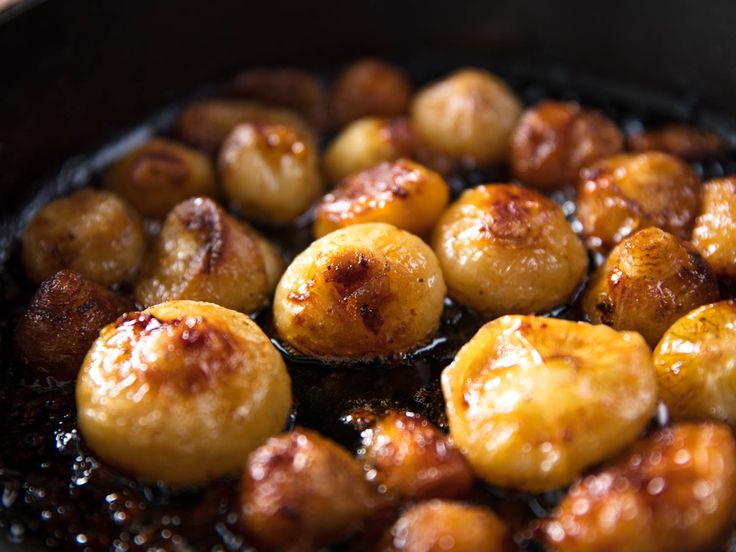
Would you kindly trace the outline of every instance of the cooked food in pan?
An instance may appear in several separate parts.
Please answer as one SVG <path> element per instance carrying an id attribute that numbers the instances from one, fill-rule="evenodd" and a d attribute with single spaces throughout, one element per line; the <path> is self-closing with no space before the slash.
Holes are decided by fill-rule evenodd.
<path id="1" fill-rule="evenodd" d="M 491 484 L 536 492 L 551 490 L 572 483 L 584 470 L 623 449 L 636 439 L 653 414 L 657 397 L 656 377 L 649 349 L 640 335 L 585 323 L 518 315 L 501 317 L 485 325 L 458 353 L 453 361 L 442 373 L 442 386 L 446 404 L 451 437 L 465 454 L 477 475 Z"/>
<path id="2" fill-rule="evenodd" d="M 638 331 L 653 348 L 668 328 L 681 316 L 701 305 L 717 301 L 719 297 L 718 281 L 711 268 L 691 244 L 658 228 L 647 228 L 626 239 L 613 249 L 605 261 L 592 276 L 582 300 L 583 311 L 591 321 L 609 325 L 617 329 Z"/>
<path id="3" fill-rule="evenodd" d="M 563 304 L 571 298 L 585 276 L 588 263 L 587 253 L 580 239 L 571 228 L 560 206 L 537 192 L 517 185 L 489 184 L 466 190 L 445 212 L 437 223 L 432 239 L 432 245 L 440 261 L 452 298 L 477 311 L 490 315 L 541 313 Z"/>
<path id="4" fill-rule="evenodd" d="M 77 377 L 76 395 L 79 429 L 95 454 L 124 472 L 148 481 L 160 481 L 173 485 L 197 484 L 243 467 L 249 454 L 266 438 L 277 433 L 285 424 L 291 405 L 290 380 L 281 356 L 256 324 L 245 315 L 211 303 L 183 300 L 165 302 L 140 312 L 130 312 L 104 328 L 86 356 Z"/>
<path id="5" fill-rule="evenodd" d="M 727 139 L 672 116 L 668 124 L 622 125 L 621 111 L 604 102 L 569 102 L 570 94 L 535 92 L 479 67 L 414 81 L 410 71 L 379 59 L 362 59 L 340 69 L 332 80 L 299 68 L 255 67 L 182 107 L 174 123 L 131 145 L 98 174 L 45 201 L 25 222 L 3 278 L 3 367 L 0 402 L 7 430 L 0 433 L 2 497 L 0 525 L 34 543 L 53 548 L 109 549 L 397 552 L 625 551 L 710 552 L 722 549 L 733 530 L 736 498 L 736 177 L 707 167 L 731 156 Z"/>
<path id="6" fill-rule="evenodd" d="M 446 289 L 439 263 L 432 249 L 418 237 L 387 223 L 365 223 L 345 227 L 316 240 L 289 265 L 275 290 L 273 311 L 274 325 L 280 337 L 299 352 L 312 357 L 327 359 L 370 359 L 408 352 L 432 338 L 439 325 Z"/>
<path id="7" fill-rule="evenodd" d="M 168 300 L 183 299 L 213 302 L 225 307 L 248 313 L 256 311 L 265 305 L 273 291 L 283 269 L 283 262 L 275 247 L 248 225 L 237 220 L 210 198 L 192 198 L 181 203 L 170 211 L 157 237 L 150 246 L 134 285 L 134 298 L 138 304 L 148 307 Z"/>
<path id="8" fill-rule="evenodd" d="M 550 550 L 575 552 L 609 550 L 636 551 L 669 551 L 718 550 L 732 523 L 734 505 L 735 464 L 736 445 L 730 427 L 721 424 L 703 422 L 676 424 L 656 431 L 640 441 L 624 454 L 575 483 L 544 527 Z"/>
<path id="9" fill-rule="evenodd" d="M 129 282 L 134 278 L 140 266 L 146 246 L 146 238 L 140 215 L 122 198 L 113 193 L 86 188 L 67 196 L 53 201 L 37 211 L 25 228 L 22 240 L 22 258 L 27 277 L 34 282 L 39 283 L 53 276 L 57 272 L 64 269 L 74 270 L 86 278 L 103 286 L 109 286 Z"/>

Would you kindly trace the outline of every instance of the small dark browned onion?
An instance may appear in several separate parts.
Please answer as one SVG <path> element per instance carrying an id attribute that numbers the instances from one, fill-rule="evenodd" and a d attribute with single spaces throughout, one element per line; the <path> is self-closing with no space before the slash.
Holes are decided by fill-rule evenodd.
<path id="1" fill-rule="evenodd" d="M 330 89 L 329 108 L 332 126 L 340 128 L 351 122 L 364 117 L 374 116 L 379 117 L 396 117 L 407 112 L 412 92 L 411 84 L 402 69 L 381 60 L 368 58 L 354 62 L 340 73 Z"/>
<path id="2" fill-rule="evenodd" d="M 690 243 L 654 227 L 641 230 L 623 241 L 613 249 L 606 261 L 593 275 L 582 299 L 583 313 L 594 324 L 606 324 L 618 330 L 638 331 L 653 348 L 668 328 L 678 319 L 694 308 L 717 301 L 719 297 L 718 281 L 710 266 Z"/>
<path id="3" fill-rule="evenodd" d="M 250 539 L 266 549 L 288 550 L 298 552 L 315 550 L 320 546 L 335 543 L 359 529 L 365 519 L 387 505 L 386 501 L 366 479 L 359 463 L 343 448 L 313 431 L 296 427 L 292 432 L 271 438 L 251 454 L 243 476 L 240 497 L 240 522 L 242 530 Z"/>
<path id="4" fill-rule="evenodd" d="M 674 155 L 688 161 L 695 161 L 716 158 L 724 155 L 727 150 L 727 145 L 721 137 L 714 133 L 703 129 L 682 124 L 670 124 L 659 128 L 632 135 L 628 140 L 629 149 L 636 151 L 658 151 Z"/>
<path id="5" fill-rule="evenodd" d="M 320 81 L 313 75 L 303 70 L 292 67 L 256 67 L 238 73 L 233 79 L 228 87 L 231 94 L 244 99 L 260 102 L 266 105 L 290 109 L 301 115 L 316 129 L 322 129 L 327 123 L 327 104 L 326 93 Z"/>
<path id="6" fill-rule="evenodd" d="M 125 312 L 133 309 L 133 304 L 126 299 L 84 278 L 75 271 L 64 269 L 42 283 L 19 322 L 15 334 L 16 348 L 24 363 L 36 372 L 53 376 L 56 380 L 74 380 L 87 352 L 103 327 Z"/>
<path id="7" fill-rule="evenodd" d="M 377 471 L 378 480 L 396 497 L 409 499 L 456 498 L 466 496 L 471 490 L 474 479 L 470 466 L 451 440 L 438 428 L 420 415 L 404 412 L 390 412 L 363 432 L 363 444 L 361 458 L 369 467 Z"/>
<path id="8" fill-rule="evenodd" d="M 614 122 L 598 111 L 584 108 L 572 102 L 544 101 L 525 111 L 511 138 L 510 163 L 514 176 L 525 184 L 541 188 L 552 189 L 576 183 L 581 168 L 599 159 L 616 153 L 622 150 L 624 140 L 623 135 Z"/>

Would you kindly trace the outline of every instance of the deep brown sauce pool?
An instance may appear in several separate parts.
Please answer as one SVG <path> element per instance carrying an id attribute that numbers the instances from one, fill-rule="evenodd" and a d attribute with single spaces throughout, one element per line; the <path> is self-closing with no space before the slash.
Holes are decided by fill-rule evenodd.
<path id="1" fill-rule="evenodd" d="M 17 240 L 11 244 L 8 260 L 0 269 L 0 531 L 8 541 L 33 547 L 86 550 L 247 550 L 247 545 L 237 536 L 235 507 L 238 477 L 218 480 L 207 487 L 174 492 L 162 486 L 147 486 L 124 477 L 98 463 L 77 433 L 73 385 L 38 380 L 25 373 L 13 353 L 13 326 L 35 290 L 25 279 L 21 271 Z M 312 428 L 354 450 L 359 446 L 359 433 L 345 416 L 357 410 L 385 411 L 390 408 L 411 410 L 446 428 L 439 376 L 458 348 L 472 336 L 484 320 L 448 302 L 439 333 L 432 344 L 404 359 L 378 364 L 336 368 L 296 357 L 282 347 L 293 380 L 294 410 L 291 422 Z M 626 130 L 673 120 L 698 121 L 698 110 L 675 101 L 658 108 L 650 102 L 617 101 L 600 86 L 582 90 L 564 78 L 541 82 L 510 73 L 509 80 L 528 105 L 544 98 L 572 99 L 603 110 Z M 536 497 L 507 492 L 478 485 L 474 500 L 489 504 L 518 531 L 521 549 L 540 550 L 539 545 L 524 538 L 522 530 L 532 518 L 544 516 L 562 495 L 559 491 Z M 308 225 L 277 231 L 261 230 L 292 255 L 307 246 L 311 238 Z M 63 193 L 76 186 L 96 183 L 98 175 L 82 163 L 82 171 L 66 171 L 46 189 Z M 506 179 L 504 170 L 468 172 L 450 179 L 455 194 L 467 186 Z M 727 159 L 694 166 L 704 178 L 736 173 L 736 155 Z M 141 128 L 165 132 L 171 110 Z M 271 313 L 267 310 L 257 317 L 258 322 L 272 337 Z M 575 319 L 575 306 L 565 306 L 550 314 Z M 563 193 L 555 196 L 572 219 L 574 206 Z M 342 544 L 338 549 L 359 549 L 359 542 Z"/>

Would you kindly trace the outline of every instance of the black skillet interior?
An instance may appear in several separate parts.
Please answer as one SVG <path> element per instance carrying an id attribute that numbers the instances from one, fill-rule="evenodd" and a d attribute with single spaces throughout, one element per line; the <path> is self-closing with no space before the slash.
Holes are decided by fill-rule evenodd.
<path id="1" fill-rule="evenodd" d="M 402 63 L 419 83 L 459 64 L 488 66 L 506 76 L 529 104 L 544 96 L 578 99 L 605 109 L 625 126 L 671 119 L 693 121 L 734 137 L 736 108 L 729 100 L 736 87 L 736 45 L 728 38 L 736 17 L 736 5 L 721 1 L 700 5 L 683 1 L 618 2 L 612 3 L 534 1 L 342 3 L 332 0 L 285 4 L 226 2 L 201 3 L 190 0 L 115 3 L 27 1 L 0 16 L 0 76 L 0 194 L 0 303 L 9 306 L 17 278 L 7 257 L 12 251 L 25 214 L 52 195 L 85 183 L 116 149 L 86 156 L 104 143 L 117 143 L 143 120 L 165 127 L 177 102 L 248 65 L 286 64 L 306 66 L 328 77 L 340 63 L 363 54 L 380 55 Z M 331 400 L 331 389 L 357 389 L 350 399 L 352 407 L 388 388 L 402 406 L 423 411 L 437 420 L 434 373 L 442 360 L 413 366 L 409 370 L 384 370 L 378 377 L 366 370 L 326 376 L 305 366 L 293 373 L 305 423 L 347 441 L 354 436 L 336 421 L 349 405 Z M 707 175 L 736 171 L 733 163 L 701 167 Z M 85 460 L 70 463 L 76 477 L 85 480 Z M 2 331 L 2 360 L 9 357 L 8 331 Z M 0 421 L 8 441 L 11 415 Z M 455 327 L 455 312 L 449 309 L 447 327 Z M 441 357 L 455 348 L 452 343 L 436 352 Z M 146 496 L 153 504 L 168 497 Z M 3 324 L 12 323 L 12 315 L 3 314 Z M 70 422 L 60 415 L 60 427 Z"/>
<path id="2" fill-rule="evenodd" d="M 269 2 L 132 0 L 125 2 L 26 0 L 0 16 L 0 189 L 0 218 L 16 212 L 33 196 L 40 178 L 55 173 L 65 159 L 90 150 L 114 134 L 206 83 L 249 65 L 281 63 L 329 66 L 368 53 L 411 62 L 436 74 L 448 63 L 516 64 L 522 60 L 544 68 L 561 63 L 577 72 L 673 94 L 689 106 L 705 105 L 736 117 L 736 104 L 731 100 L 736 88 L 736 43 L 732 40 L 736 4 L 727 0 L 619 0 L 611 3 L 586 0 L 472 0 L 445 2 L 439 0 L 350 2 L 335 0 Z"/>

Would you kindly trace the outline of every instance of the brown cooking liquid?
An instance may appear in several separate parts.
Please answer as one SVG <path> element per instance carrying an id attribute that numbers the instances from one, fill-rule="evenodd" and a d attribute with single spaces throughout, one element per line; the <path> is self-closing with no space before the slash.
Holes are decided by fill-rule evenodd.
<path id="1" fill-rule="evenodd" d="M 77 432 L 73 385 L 39 380 L 22 369 L 13 351 L 13 328 L 35 289 L 22 275 L 17 243 L 0 275 L 0 486 L 0 527 L 11 542 L 79 550 L 128 550 L 157 549 L 236 550 L 247 547 L 236 531 L 237 474 L 201 488 L 174 491 L 163 486 L 144 485 L 99 463 Z M 439 374 L 484 320 L 447 300 L 439 332 L 432 343 L 406 358 L 381 363 L 335 367 L 297 356 L 274 340 L 285 356 L 293 382 L 294 410 L 290 422 L 313 428 L 354 451 L 359 445 L 359 432 L 348 415 L 366 411 L 380 413 L 392 408 L 420 413 L 446 429 L 443 398 L 439 387 Z M 532 519 L 546 515 L 562 495 L 562 491 L 533 496 L 488 487 L 478 483 L 472 500 L 489 504 L 517 531 L 519 544 L 522 550 L 541 550 L 538 544 L 524 536 L 523 530 Z M 624 128 L 668 120 L 667 114 L 618 103 L 598 94 L 585 96 L 569 86 L 509 79 L 528 105 L 546 97 L 578 100 L 603 110 Z M 312 241 L 309 225 L 277 231 L 260 229 L 292 256 Z M 508 178 L 502 170 L 468 172 L 450 179 L 455 196 L 465 187 Z M 698 164 L 694 167 L 705 177 L 736 173 L 736 160 L 732 158 Z M 270 336 L 274 336 L 270 309 L 258 314 L 257 321 Z M 574 205 L 569 195 L 558 193 L 553 196 L 574 220 Z M 560 307 L 549 315 L 575 319 L 578 314 L 574 305 Z M 360 549 L 359 536 L 335 549 L 344 550 Z M 94 185 L 99 175 L 93 175 L 90 183 Z"/>

